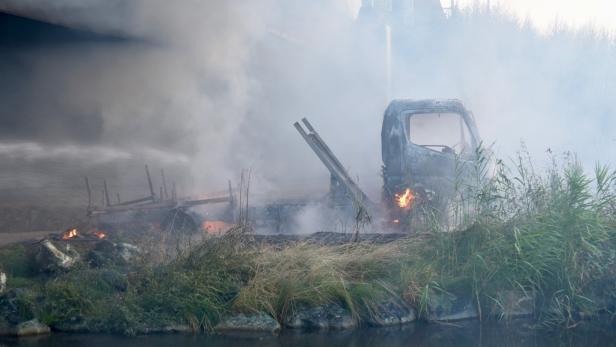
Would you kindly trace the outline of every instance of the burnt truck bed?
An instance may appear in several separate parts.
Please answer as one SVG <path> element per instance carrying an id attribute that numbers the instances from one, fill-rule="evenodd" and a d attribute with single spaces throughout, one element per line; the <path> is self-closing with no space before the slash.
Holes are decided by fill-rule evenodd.
<path id="1" fill-rule="evenodd" d="M 209 222 L 218 222 L 228 224 L 234 221 L 235 200 L 233 190 L 229 181 L 228 195 L 222 196 L 210 196 L 197 199 L 181 198 L 177 196 L 174 182 L 170 193 L 167 186 L 164 171 L 161 169 L 161 184 L 158 194 L 155 190 L 148 165 L 145 165 L 145 172 L 149 191 L 147 196 L 129 201 L 120 201 L 119 194 L 116 203 L 112 203 L 106 181 L 103 181 L 103 206 L 96 206 L 92 204 L 92 191 L 88 177 L 84 177 L 88 196 L 87 214 L 89 227 L 101 230 L 112 231 L 120 229 L 146 230 L 152 227 L 157 227 L 170 232 L 195 233 L 207 227 Z M 192 208 L 207 205 L 220 205 L 221 203 L 227 206 L 216 209 L 216 213 L 203 214 L 197 212 Z"/>

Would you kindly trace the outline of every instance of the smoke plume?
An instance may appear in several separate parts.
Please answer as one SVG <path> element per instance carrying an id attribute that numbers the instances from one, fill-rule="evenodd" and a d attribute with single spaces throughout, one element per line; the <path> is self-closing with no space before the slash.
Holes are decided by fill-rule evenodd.
<path id="1" fill-rule="evenodd" d="M 76 1 L 9 0 L 0 3 L 0 10 L 71 29 L 69 34 L 59 34 L 43 42 L 28 37 L 4 43 L 0 71 L 4 79 L 0 83 L 0 157 L 11 164 L 0 172 L 0 188 L 66 186 L 76 190 L 83 174 L 114 181 L 112 188 L 119 191 L 142 190 L 141 175 L 143 164 L 168 169 L 186 192 L 221 190 L 245 168 L 252 168 L 256 193 L 267 196 L 317 194 L 327 190 L 327 172 L 293 129 L 292 122 L 307 116 L 363 188 L 377 201 L 380 189 L 380 130 L 382 115 L 390 97 L 418 98 L 460 98 L 473 110 L 485 143 L 494 143 L 499 156 L 512 156 L 523 140 L 532 154 L 540 159 L 549 147 L 555 152 L 576 151 L 584 162 L 611 161 L 615 107 L 611 101 L 616 77 L 613 40 L 594 32 L 559 30 L 545 36 L 505 14 L 476 8 L 437 22 L 422 20 L 414 27 L 392 23 L 392 85 L 388 88 L 385 28 L 377 19 L 372 22 L 354 16 L 347 1 L 305 0 L 218 1 L 102 0 Z"/>

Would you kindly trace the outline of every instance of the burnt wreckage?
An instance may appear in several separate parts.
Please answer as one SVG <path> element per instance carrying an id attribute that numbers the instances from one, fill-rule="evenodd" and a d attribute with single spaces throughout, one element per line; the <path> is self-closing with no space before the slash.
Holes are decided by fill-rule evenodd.
<path id="1" fill-rule="evenodd" d="M 210 196 L 205 198 L 195 199 L 181 198 L 177 196 L 174 182 L 169 193 L 164 172 L 161 170 L 162 185 L 158 194 L 155 192 L 149 169 L 146 164 L 145 171 L 150 194 L 145 197 L 128 201 L 121 201 L 118 194 L 116 204 L 111 201 L 106 181 L 103 181 L 103 206 L 96 206 L 92 204 L 92 191 L 88 177 L 85 177 L 85 183 L 88 195 L 87 215 L 89 219 L 89 224 L 100 230 L 112 231 L 129 227 L 136 230 L 147 229 L 154 225 L 165 231 L 175 233 L 194 233 L 202 229 L 210 229 L 210 222 L 214 226 L 233 222 L 236 203 L 231 183 L 229 181 L 228 195 L 220 196 Z M 218 205 L 225 204 L 221 212 L 213 214 L 217 217 L 212 219 L 193 210 L 194 207 L 208 205 Z"/>
<path id="2" fill-rule="evenodd" d="M 467 179 L 472 162 L 478 161 L 478 151 L 481 141 L 473 115 L 459 100 L 393 100 L 384 113 L 381 137 L 383 168 L 383 204 L 377 204 L 370 201 L 353 180 L 336 157 L 307 120 L 302 120 L 306 129 L 299 123 L 295 123 L 295 127 L 331 173 L 330 200 L 338 206 L 345 196 L 347 201 L 351 201 L 355 208 L 359 207 L 373 218 L 382 218 L 394 224 L 407 225 L 417 205 L 443 213 L 454 192 L 456 179 Z"/>
<path id="3" fill-rule="evenodd" d="M 444 212 L 455 191 L 456 180 L 464 180 L 469 177 L 472 164 L 477 162 L 481 141 L 473 115 L 457 100 L 393 100 L 384 113 L 381 136 L 383 171 L 383 203 L 376 203 L 370 200 L 353 179 L 336 156 L 307 119 L 293 124 L 302 137 L 330 172 L 330 188 L 327 198 L 328 210 L 336 210 L 363 222 L 374 221 L 407 230 L 417 211 L 423 211 L 427 208 L 439 213 Z M 104 206 L 96 207 L 91 205 L 91 190 L 86 177 L 89 200 L 88 213 L 95 225 L 106 230 L 138 223 L 145 225 L 157 224 L 167 231 L 196 232 L 210 221 L 231 224 L 235 222 L 237 205 L 234 191 L 229 183 L 228 195 L 193 200 L 176 198 L 175 189 L 168 195 L 164 174 L 161 170 L 163 185 L 158 196 L 153 187 L 149 171 L 146 165 L 149 195 L 144 198 L 123 202 L 111 203 L 105 182 L 104 187 Z M 296 217 L 308 204 L 323 204 L 323 201 L 280 201 L 248 209 L 251 222 L 256 228 L 278 233 L 297 228 Z M 195 213 L 192 208 L 197 206 L 224 204 L 218 212 L 211 211 L 206 215 Z"/>

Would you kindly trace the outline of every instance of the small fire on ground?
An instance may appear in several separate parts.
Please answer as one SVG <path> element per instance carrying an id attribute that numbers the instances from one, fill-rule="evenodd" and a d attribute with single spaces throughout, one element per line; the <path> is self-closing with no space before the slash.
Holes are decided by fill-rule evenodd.
<path id="1" fill-rule="evenodd" d="M 77 230 L 78 229 L 73 228 L 68 230 L 63 233 L 62 238 L 63 240 L 67 240 L 72 239 L 78 236 L 79 234 Z"/>
<path id="2" fill-rule="evenodd" d="M 62 240 L 70 240 L 78 238 L 82 238 L 82 235 L 76 228 L 72 228 L 67 230 L 62 234 Z M 90 239 L 93 237 L 97 239 L 102 240 L 107 238 L 107 234 L 103 231 L 93 231 L 93 232 L 86 234 L 86 239 Z"/>
<path id="3" fill-rule="evenodd" d="M 107 236 L 105 232 L 101 231 L 96 231 L 92 234 L 99 239 L 101 239 L 101 240 L 106 238 L 106 236 Z"/>
<path id="4" fill-rule="evenodd" d="M 202 228 L 206 233 L 211 234 L 220 234 L 224 233 L 230 229 L 233 225 L 225 222 L 223 221 L 206 221 L 202 223 Z"/>
<path id="5" fill-rule="evenodd" d="M 400 194 L 395 194 L 395 201 L 398 206 L 403 209 L 407 209 L 410 208 L 415 198 L 415 196 L 410 188 L 407 188 L 404 193 Z"/>

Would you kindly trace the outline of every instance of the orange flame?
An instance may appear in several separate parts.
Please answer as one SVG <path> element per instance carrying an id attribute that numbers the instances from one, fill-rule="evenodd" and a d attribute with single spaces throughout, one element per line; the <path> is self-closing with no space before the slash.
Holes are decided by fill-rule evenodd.
<path id="1" fill-rule="evenodd" d="M 107 236 L 105 232 L 101 231 L 97 231 L 93 233 L 96 238 L 101 239 L 101 240 L 106 238 L 106 236 Z"/>
<path id="2" fill-rule="evenodd" d="M 206 221 L 202 223 L 202 228 L 206 233 L 211 234 L 222 234 L 229 230 L 233 225 L 225 222 L 223 221 Z"/>
<path id="3" fill-rule="evenodd" d="M 405 192 L 402 194 L 395 194 L 395 201 L 398 206 L 403 209 L 405 209 L 410 208 L 412 203 L 415 198 L 415 196 L 413 193 L 410 188 L 407 188 Z"/>
<path id="4" fill-rule="evenodd" d="M 63 233 L 62 238 L 64 240 L 68 240 L 74 238 L 78 236 L 78 232 L 77 229 L 73 228 L 68 230 Z"/>

